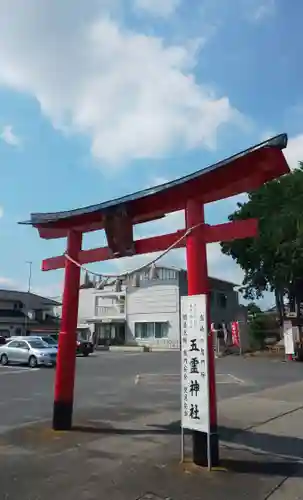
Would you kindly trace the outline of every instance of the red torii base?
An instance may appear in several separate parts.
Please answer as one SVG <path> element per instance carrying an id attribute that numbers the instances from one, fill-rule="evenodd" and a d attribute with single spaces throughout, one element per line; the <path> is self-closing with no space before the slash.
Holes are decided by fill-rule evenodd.
<path id="1" fill-rule="evenodd" d="M 186 229 L 195 228 L 175 248 L 186 246 L 188 277 L 188 295 L 209 294 L 209 283 L 207 269 L 206 244 L 211 242 L 253 237 L 257 234 L 257 220 L 237 221 L 212 227 L 204 224 L 204 204 L 255 189 L 267 181 L 287 173 L 289 169 L 281 150 L 286 147 L 288 137 L 284 134 L 278 136 L 226 160 L 178 180 L 115 200 L 73 211 L 31 215 L 31 220 L 25 223 L 37 228 L 41 237 L 47 239 L 67 237 L 67 255 L 76 262 L 81 264 L 146 253 L 165 250 L 185 234 L 184 230 L 175 233 L 137 241 L 133 241 L 133 225 L 157 219 L 175 211 L 185 209 L 186 221 Z M 80 280 L 80 267 L 63 255 L 44 260 L 42 266 L 43 270 L 65 268 L 62 314 L 57 363 L 54 400 L 53 425 L 54 430 L 70 430 L 72 426 L 76 349 L 76 335 Z M 218 438 L 215 375 L 215 366 L 212 339 L 208 335 L 209 351 L 210 417 L 211 423 L 210 455 L 212 466 L 219 464 L 219 442 Z M 207 437 L 206 433 L 193 431 L 193 460 L 196 465 L 206 466 L 208 462 Z M 109 248 L 100 248 L 89 250 L 82 250 L 82 233 L 105 229 Z M 208 329 L 210 332 L 210 315 L 208 314 Z M 206 304 L 209 310 L 209 299 Z"/>

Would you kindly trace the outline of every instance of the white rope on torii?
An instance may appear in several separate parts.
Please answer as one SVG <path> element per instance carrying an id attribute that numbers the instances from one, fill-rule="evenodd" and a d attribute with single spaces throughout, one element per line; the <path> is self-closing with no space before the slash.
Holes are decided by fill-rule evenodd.
<path id="1" fill-rule="evenodd" d="M 122 273 L 118 274 L 112 274 L 98 273 L 90 270 L 81 264 L 70 256 L 65 251 L 65 256 L 67 260 L 68 260 L 78 267 L 83 271 L 99 278 L 99 281 L 97 287 L 100 288 L 107 284 L 110 279 L 114 279 L 115 280 L 112 284 L 119 282 L 123 279 L 130 277 L 145 269 L 150 267 L 155 266 L 156 262 L 162 258 L 172 250 L 182 241 L 198 227 L 205 224 L 203 223 L 199 223 L 187 229 L 183 235 L 179 238 L 171 245 L 159 255 L 155 258 L 147 263 L 142 265 L 135 268 L 130 271 L 126 271 Z"/>

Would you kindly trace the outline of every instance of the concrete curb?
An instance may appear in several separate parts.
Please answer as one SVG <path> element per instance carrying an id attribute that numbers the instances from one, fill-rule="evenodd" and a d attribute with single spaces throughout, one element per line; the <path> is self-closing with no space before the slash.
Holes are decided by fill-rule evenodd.
<path id="1" fill-rule="evenodd" d="M 105 352 L 128 352 L 132 353 L 141 352 L 178 352 L 181 350 L 178 348 L 155 347 L 143 346 L 112 346 L 106 347 L 100 346 L 95 349 L 95 351 L 100 352 L 104 351 Z"/>

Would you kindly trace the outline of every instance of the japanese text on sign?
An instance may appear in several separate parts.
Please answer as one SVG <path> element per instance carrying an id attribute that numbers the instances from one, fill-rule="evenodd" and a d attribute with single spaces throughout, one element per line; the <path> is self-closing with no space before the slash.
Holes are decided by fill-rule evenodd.
<path id="1" fill-rule="evenodd" d="M 181 329 L 182 377 L 182 426 L 189 429 L 207 432 L 209 432 L 209 397 L 208 374 L 208 339 L 206 299 L 205 295 L 190 296 L 182 297 L 181 306 Z"/>

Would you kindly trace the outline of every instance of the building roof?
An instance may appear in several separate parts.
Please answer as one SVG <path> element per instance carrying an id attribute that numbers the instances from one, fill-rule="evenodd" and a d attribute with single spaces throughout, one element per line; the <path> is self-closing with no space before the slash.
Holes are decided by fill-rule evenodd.
<path id="1" fill-rule="evenodd" d="M 156 267 L 170 270 L 174 270 L 180 272 L 186 272 L 187 274 L 187 270 L 183 268 L 175 266 L 170 266 L 155 264 Z M 212 276 L 209 276 L 209 279 L 219 282 L 220 282 L 232 285 L 233 286 L 240 286 L 240 285 L 230 281 L 216 277 Z"/>
<path id="2" fill-rule="evenodd" d="M 168 213 L 184 209 L 187 201 L 192 198 L 199 199 L 203 203 L 207 203 L 256 189 L 265 182 L 278 177 L 288 172 L 289 168 L 281 150 L 287 146 L 287 134 L 281 134 L 215 164 L 173 181 L 127 195 L 120 198 L 110 200 L 86 207 L 65 211 L 42 213 L 32 213 L 29 221 L 21 222 L 21 224 L 30 224 L 38 229 L 41 237 L 48 239 L 65 237 L 71 227 L 83 232 L 103 229 L 105 224 L 105 217 L 111 213 L 120 211 L 130 217 L 132 224 L 136 224 L 160 218 Z"/>
<path id="3" fill-rule="evenodd" d="M 27 304 L 28 309 L 42 309 L 46 306 L 61 306 L 60 302 L 44 297 L 38 295 L 30 292 L 12 290 L 4 289 L 0 289 L 0 301 L 20 301 Z"/>
<path id="4" fill-rule="evenodd" d="M 171 270 L 174 270 L 178 272 L 183 272 L 187 273 L 187 270 L 183 268 L 175 266 L 169 266 L 157 264 L 154 265 L 158 268 L 159 268 Z M 216 277 L 212 276 L 209 276 L 209 279 L 215 281 L 227 284 L 234 286 L 232 287 L 240 286 L 240 285 L 233 282 Z"/>
<path id="5" fill-rule="evenodd" d="M 175 271 L 180 273 L 181 272 L 188 274 L 187 273 L 186 269 L 180 267 L 174 266 L 169 266 L 157 264 L 155 264 L 155 267 L 159 269 L 163 269 Z M 233 287 L 239 287 L 240 285 L 236 283 L 230 281 L 215 277 L 211 276 L 209 276 L 209 280 L 213 282 L 221 283 L 223 284 L 227 284 Z M 94 288 L 95 286 L 94 281 L 92 280 L 88 280 L 90 281 L 86 283 L 82 283 L 80 286 L 80 290 Z M 113 280 L 110 282 L 105 282 L 103 286 L 104 286 L 105 290 L 107 287 L 111 287 L 115 284 Z M 151 265 L 137 272 L 141 273 L 145 272 L 145 271 L 150 269 Z M 124 283 L 128 281 L 128 277 L 126 276 L 120 280 Z"/>

